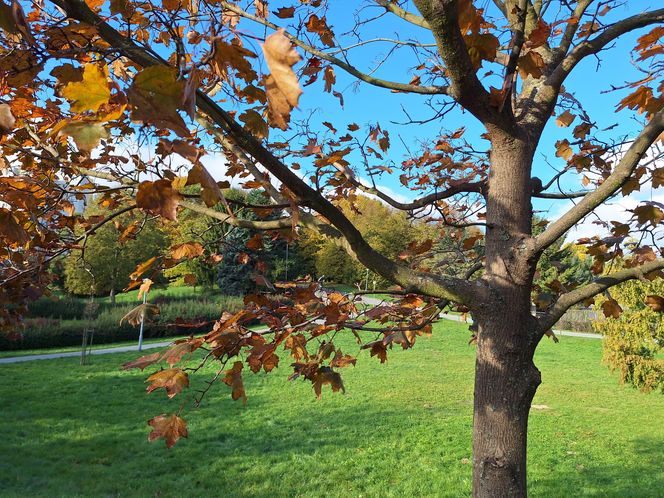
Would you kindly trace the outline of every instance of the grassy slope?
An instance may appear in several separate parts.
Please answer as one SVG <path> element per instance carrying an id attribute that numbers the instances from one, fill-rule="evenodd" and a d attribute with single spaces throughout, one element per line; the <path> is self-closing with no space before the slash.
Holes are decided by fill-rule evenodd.
<path id="1" fill-rule="evenodd" d="M 420 340 L 414 350 L 393 352 L 385 366 L 363 352 L 357 367 L 345 371 L 346 396 L 324 391 L 322 401 L 315 400 L 309 383 L 286 381 L 288 367 L 268 375 L 246 375 L 248 406 L 230 400 L 226 385 L 214 390 L 201 409 L 187 414 L 191 436 L 167 452 L 162 441 L 148 445 L 146 420 L 156 414 L 176 410 L 183 399 L 168 401 L 163 393 L 144 394 L 141 387 L 145 374 L 119 371 L 118 366 L 135 354 L 117 354 L 94 358 L 92 367 L 77 367 L 77 358 L 1 366 L 0 404 L 3 408 L 4 434 L 0 441 L 0 496 L 469 496 L 470 487 L 470 441 L 472 410 L 473 348 L 466 345 L 468 334 L 459 324 L 443 323 L 431 339 Z M 545 340 L 536 359 L 545 380 L 534 402 L 550 408 L 535 410 L 531 416 L 530 483 L 532 497 L 580 496 L 653 497 L 664 490 L 661 462 L 664 458 L 664 397 L 643 394 L 619 385 L 600 363 L 601 342 L 564 337 L 558 345 Z"/>

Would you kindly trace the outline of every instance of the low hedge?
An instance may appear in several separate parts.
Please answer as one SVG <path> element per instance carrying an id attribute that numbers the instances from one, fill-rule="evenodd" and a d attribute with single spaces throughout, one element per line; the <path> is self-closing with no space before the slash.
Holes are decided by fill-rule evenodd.
<path id="1" fill-rule="evenodd" d="M 14 350 L 74 346 L 81 344 L 83 333 L 89 321 L 82 319 L 85 301 L 73 299 L 63 299 L 56 310 L 60 312 L 49 317 L 34 317 L 34 307 L 21 330 L 19 339 L 9 338 L 0 334 L 0 350 Z M 160 308 L 160 313 L 152 322 L 146 322 L 144 338 L 154 338 L 175 336 L 193 333 L 203 333 L 210 329 L 209 325 L 197 327 L 180 327 L 175 324 L 178 318 L 191 322 L 217 320 L 223 311 L 235 312 L 241 308 L 243 303 L 241 298 L 223 296 L 215 300 L 202 300 L 186 299 L 174 300 L 163 298 L 154 301 Z M 138 339 L 139 329 L 126 323 L 120 324 L 121 318 L 136 306 L 133 304 L 111 305 L 107 303 L 101 303 L 97 318 L 93 320 L 91 325 L 94 330 L 93 344 L 103 344 Z M 48 310 L 51 303 L 41 303 L 41 310 Z M 79 310 L 79 302 L 83 303 Z"/>

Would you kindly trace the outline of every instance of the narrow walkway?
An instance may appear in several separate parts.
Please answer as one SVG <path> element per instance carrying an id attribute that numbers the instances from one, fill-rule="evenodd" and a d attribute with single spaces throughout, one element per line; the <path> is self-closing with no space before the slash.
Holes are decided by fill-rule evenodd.
<path id="1" fill-rule="evenodd" d="M 601 339 L 604 337 L 600 334 L 588 333 L 579 332 L 564 330 L 553 329 L 556 336 L 565 336 L 586 338 L 595 339 Z M 467 320 L 469 321 L 462 320 L 461 316 L 457 315 L 441 314 L 440 317 L 441 318 L 448 320 L 460 322 L 472 323 L 472 320 Z"/>
<path id="2" fill-rule="evenodd" d="M 14 357 L 0 358 L 0 364 L 7 364 L 25 362 L 39 360 L 44 360 L 74 357 L 80 357 L 81 353 L 80 351 L 70 351 L 72 352 L 67 352 L 27 355 Z M 126 352 L 138 352 L 138 348 L 136 344 L 131 346 L 114 347 L 99 349 L 94 349 L 91 351 L 91 355 L 99 355 Z M 165 347 L 171 344 L 173 341 L 163 341 L 163 342 L 144 344 L 143 346 L 143 350 Z"/>
<path id="3" fill-rule="evenodd" d="M 80 357 L 80 351 L 40 354 L 20 356 L 14 357 L 0 358 L 0 364 L 9 364 L 40 360 L 44 360 L 74 357 Z M 92 350 L 91 355 L 99 355 L 126 352 L 138 352 L 137 346 L 133 346 L 114 347 Z M 558 336 L 565 336 L 596 339 L 602 339 L 603 335 L 554 329 L 554 333 Z M 143 344 L 143 350 L 166 347 L 172 343 L 172 341 L 163 341 L 157 343 Z M 459 315 L 440 314 L 440 318 L 453 321 L 464 322 Z M 382 301 L 377 299 L 363 296 L 362 301 L 368 304 L 378 305 Z"/>

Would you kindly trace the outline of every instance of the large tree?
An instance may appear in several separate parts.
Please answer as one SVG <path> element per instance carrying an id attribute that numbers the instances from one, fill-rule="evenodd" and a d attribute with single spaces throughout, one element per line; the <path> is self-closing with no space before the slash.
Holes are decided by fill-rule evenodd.
<path id="1" fill-rule="evenodd" d="M 629 13 L 619 0 L 412 0 L 370 0 L 354 3 L 303 0 L 288 3 L 212 0 L 50 0 L 32 3 L 14 0 L 0 4 L 2 92 L 0 111 L 4 173 L 0 183 L 1 218 L 2 302 L 20 303 L 39 294 L 47 279 L 39 271 L 58 255 L 71 250 L 106 221 L 77 216 L 71 208 L 71 196 L 100 191 L 108 207 L 134 199 L 126 209 L 142 209 L 175 221 L 179 209 L 193 210 L 241 227 L 277 231 L 270 236 L 294 236 L 297 224 L 318 230 L 371 270 L 400 287 L 401 299 L 369 311 L 357 309 L 348 297 L 322 294 L 315 284 L 281 285 L 287 300 L 271 300 L 260 294 L 248 295 L 244 312 L 222 318 L 209 335 L 176 345 L 172 351 L 138 361 L 138 367 L 165 360 L 172 367 L 152 375 L 149 391 L 163 386 L 172 397 L 188 384 L 187 373 L 176 365 L 203 343 L 214 351 L 205 361 L 220 361 L 219 373 L 237 398 L 243 398 L 241 357 L 253 371 L 274 369 L 281 344 L 294 359 L 294 376 L 311 380 L 318 395 L 323 384 L 342 389 L 338 369 L 355 361 L 334 347 L 330 337 L 347 328 L 377 336 L 364 345 L 383 361 L 393 343 L 411 348 L 417 334 L 429 330 L 441 307 L 453 303 L 469 308 L 478 325 L 473 436 L 473 492 L 475 496 L 525 496 L 528 411 L 541 378 L 532 358 L 539 342 L 568 308 L 628 279 L 657 277 L 664 266 L 655 235 L 664 217 L 662 206 L 653 201 L 631 203 L 632 218 L 600 219 L 608 236 L 584 239 L 597 279 L 570 291 L 562 285 L 540 317 L 531 315 L 531 289 L 541 253 L 612 198 L 664 184 L 655 144 L 664 130 L 662 40 L 664 8 Z M 425 239 L 394 260 L 372 247 L 338 206 L 342 198 L 352 203 L 358 191 L 369 193 L 459 239 L 452 253 L 469 268 L 461 277 L 421 258 L 436 242 Z M 236 216 L 203 163 L 206 152 L 224 154 L 223 173 L 250 189 L 262 187 L 287 218 L 246 220 Z M 576 75 L 586 80 L 582 95 L 613 89 L 617 110 L 634 119 L 598 123 L 571 90 Z M 333 111 L 326 92 L 374 121 L 393 104 L 405 110 L 398 134 L 374 122 L 341 126 L 339 109 Z M 564 208 L 538 236 L 532 233 L 533 207 L 537 198 L 562 199 Z M 152 438 L 163 436 L 170 445 L 187 430 L 182 419 L 175 415 L 152 418 Z M 193 244 L 179 247 L 176 255 L 151 259 L 137 269 L 133 277 L 201 251 Z M 538 167 L 542 180 L 533 177 L 535 158 L 555 152 L 561 166 L 552 174 Z M 393 174 L 417 198 L 398 201 L 385 187 Z M 634 71 L 611 75 L 612 64 L 599 64 L 609 56 L 617 63 L 631 57 Z M 2 324 L 7 327 L 22 313 L 19 305 L 2 305 Z M 257 318 L 270 326 L 271 333 L 250 333 L 244 324 Z M 201 184 L 201 202 L 179 192 L 187 184 Z M 545 127 L 555 117 L 563 137 L 557 141 Z M 626 258 L 622 269 L 603 275 L 617 256 Z M 324 122 L 303 104 L 326 106 Z M 620 310 L 613 299 L 602 304 L 607 314 Z M 354 88 L 366 94 L 365 100 L 353 98 Z M 593 63 L 605 72 L 593 78 Z M 625 250 L 628 237 L 640 243 Z M 223 211 L 209 208 L 219 202 L 226 203 Z M 73 228 L 82 224 L 86 232 L 80 236 Z M 384 92 L 371 101 L 375 86 Z"/>

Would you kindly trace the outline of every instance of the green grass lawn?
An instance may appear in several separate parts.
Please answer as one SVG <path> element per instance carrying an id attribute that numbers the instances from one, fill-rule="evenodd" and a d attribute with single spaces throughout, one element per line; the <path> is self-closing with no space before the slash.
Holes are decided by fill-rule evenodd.
<path id="1" fill-rule="evenodd" d="M 92 366 L 79 367 L 76 358 L 0 366 L 3 381 L 0 390 L 4 427 L 0 445 L 0 496 L 161 496 L 241 496 L 246 497 L 311 496 L 409 496 L 457 497 L 470 495 L 473 347 L 467 345 L 468 334 L 463 325 L 447 322 L 437 325 L 433 338 L 420 339 L 414 350 L 393 352 L 384 366 L 362 351 L 357 367 L 344 371 L 347 395 L 334 394 L 325 386 L 322 400 L 316 401 L 309 382 L 287 382 L 289 359 L 282 357 L 282 368 L 268 375 L 245 375 L 248 405 L 231 401 L 225 384 L 212 391 L 201 409 L 186 412 L 191 436 L 168 451 L 162 441 L 148 444 L 146 420 L 160 413 L 176 411 L 188 395 L 168 401 L 163 393 L 144 394 L 144 373 L 120 371 L 119 366 L 136 354 L 115 354 L 93 358 Z M 664 423 L 664 396 L 643 394 L 622 385 L 600 363 L 602 342 L 561 336 L 559 345 L 545 339 L 536 358 L 543 378 L 530 421 L 529 462 L 530 494 L 534 497 L 656 497 L 664 494 Z M 198 376 L 192 387 L 200 387 L 207 376 Z M 353 352 L 355 347 L 349 339 L 344 349 Z"/>

